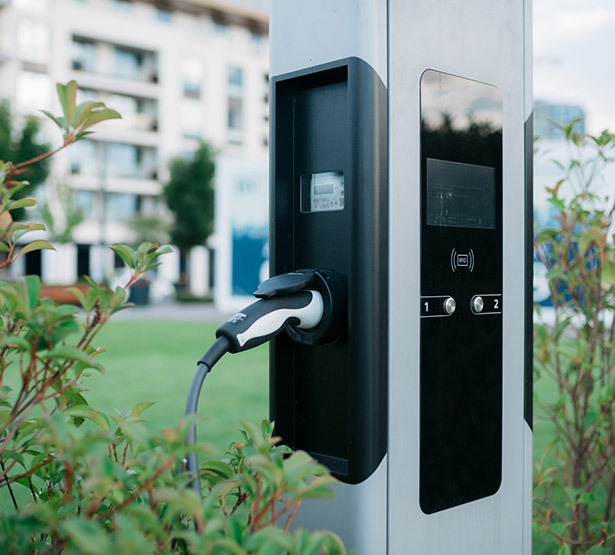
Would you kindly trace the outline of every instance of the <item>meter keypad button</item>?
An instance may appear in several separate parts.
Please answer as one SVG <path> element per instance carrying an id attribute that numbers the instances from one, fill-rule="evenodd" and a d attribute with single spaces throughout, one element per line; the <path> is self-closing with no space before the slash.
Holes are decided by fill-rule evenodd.
<path id="1" fill-rule="evenodd" d="M 477 294 L 472 297 L 470 303 L 470 309 L 474 315 L 502 314 L 502 294 Z"/>
<path id="2" fill-rule="evenodd" d="M 423 296 L 420 298 L 421 318 L 443 317 L 447 317 L 453 314 L 456 309 L 456 302 L 454 298 L 449 295 L 441 295 L 439 296 Z"/>
<path id="3" fill-rule="evenodd" d="M 456 304 L 455 300 L 451 297 L 449 297 L 444 301 L 443 306 L 444 312 L 449 315 L 453 314 L 454 313 L 456 308 Z"/>

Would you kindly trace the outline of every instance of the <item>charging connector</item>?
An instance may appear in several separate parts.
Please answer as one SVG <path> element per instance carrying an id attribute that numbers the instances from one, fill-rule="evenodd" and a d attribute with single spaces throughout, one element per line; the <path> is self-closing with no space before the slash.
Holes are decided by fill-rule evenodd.
<path id="1" fill-rule="evenodd" d="M 317 291 L 310 290 L 262 299 L 255 302 L 236 314 L 216 331 L 216 337 L 226 337 L 230 343 L 229 352 L 235 353 L 250 349 L 264 343 L 289 326 L 301 329 L 309 329 L 316 328 L 323 318 L 324 306 L 322 295 Z"/>
<path id="2" fill-rule="evenodd" d="M 224 354 L 241 352 L 263 344 L 286 329 L 291 336 L 298 339 L 319 329 L 318 337 L 328 337 L 333 340 L 339 337 L 340 317 L 331 317 L 339 312 L 339 306 L 345 306 L 345 299 L 335 299 L 335 305 L 332 301 L 332 292 L 327 283 L 334 280 L 333 276 L 338 277 L 332 272 L 327 272 L 325 277 L 316 270 L 302 270 L 272 278 L 262 283 L 255 295 L 261 298 L 234 315 L 215 331 L 217 339 L 199 361 L 188 395 L 185 414 L 189 416 L 196 414 L 199 397 L 203 382 L 207 374 Z M 201 491 L 197 454 L 191 451 L 186 457 L 186 467 L 192 478 L 190 486 L 200 497 Z M 193 423 L 188 433 L 187 446 L 196 445 L 196 427 Z M 319 278 L 326 285 L 321 288 L 323 293 L 310 286 L 318 285 Z M 332 334 L 330 330 L 333 324 L 336 328 Z"/>

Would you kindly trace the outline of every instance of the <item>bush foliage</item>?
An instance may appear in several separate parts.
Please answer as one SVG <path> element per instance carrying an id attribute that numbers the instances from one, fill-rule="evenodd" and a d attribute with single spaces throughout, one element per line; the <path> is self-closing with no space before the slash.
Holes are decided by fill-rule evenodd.
<path id="1" fill-rule="evenodd" d="M 245 423 L 240 440 L 231 444 L 224 460 L 212 458 L 206 444 L 194 446 L 201 459 L 202 498 L 188 487 L 188 475 L 184 468 L 187 430 L 195 421 L 181 420 L 176 427 L 150 434 L 143 425 L 142 414 L 152 403 L 141 402 L 129 410 L 107 415 L 87 402 L 86 377 L 103 369 L 95 358 L 103 349 L 95 343 L 97 334 L 116 312 L 128 307 L 126 289 L 158 264 L 158 258 L 171 249 L 145 242 L 136 249 L 121 244 L 111 247 L 131 269 L 127 285 L 113 290 L 89 280 L 87 292 L 74 289 L 83 311 L 40 297 L 40 279 L 30 275 L 15 283 L 0 282 L 0 553 L 38 553 L 75 552 L 91 554 L 124 553 L 223 553 L 227 554 L 346 553 L 340 538 L 329 532 L 290 531 L 291 520 L 303 499 L 333 496 L 327 484 L 333 480 L 325 469 L 303 452 L 292 452 L 272 436 L 273 425 L 265 421 L 260 428 Z M 14 200 L 15 193 L 28 185 L 19 178 L 34 164 L 87 135 L 94 124 L 120 115 L 97 102 L 75 105 L 76 82 L 57 86 L 63 110 L 61 118 L 48 114 L 63 131 L 64 143 L 57 149 L 20 163 L 0 162 L 0 251 L 5 254 L 0 268 L 7 266 L 24 253 L 53 246 L 43 240 L 24 242 L 25 234 L 45 227 L 38 223 L 14 223 L 8 211 L 34 205 L 34 199 Z"/>
<path id="2" fill-rule="evenodd" d="M 554 318 L 539 318 L 535 328 L 535 378 L 550 382 L 557 393 L 553 398 L 536 398 L 535 403 L 552 427 L 553 436 L 544 453 L 536 453 L 534 505 L 535 549 L 545 548 L 545 553 L 613 553 L 615 549 L 615 248 L 614 240 L 615 204 L 614 184 L 604 181 L 603 169 L 615 159 L 615 135 L 605 131 L 600 136 L 578 135 L 572 123 L 562 128 L 571 156 L 567 163 L 556 162 L 563 177 L 551 188 L 547 189 L 555 218 L 553 224 L 539 231 L 536 238 L 536 252 L 547 269 Z"/>

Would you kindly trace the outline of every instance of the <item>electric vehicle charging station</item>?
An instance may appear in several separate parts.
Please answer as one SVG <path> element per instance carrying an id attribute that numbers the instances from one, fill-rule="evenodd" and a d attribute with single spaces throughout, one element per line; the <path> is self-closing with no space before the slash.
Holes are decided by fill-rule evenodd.
<path id="1" fill-rule="evenodd" d="M 273 338 L 271 345 L 271 417 L 286 444 L 310 452 L 338 478 L 336 502 L 304 502 L 296 517 L 299 525 L 330 529 L 341 535 L 348 547 L 369 554 L 515 554 L 531 552 L 532 401 L 531 316 L 532 227 L 531 190 L 531 2 L 527 0 L 474 0 L 273 0 L 271 23 L 271 276 L 308 268 L 325 271 L 305 282 L 327 293 L 327 275 L 337 275 L 346 294 L 346 324 L 332 343 L 296 331 Z"/>

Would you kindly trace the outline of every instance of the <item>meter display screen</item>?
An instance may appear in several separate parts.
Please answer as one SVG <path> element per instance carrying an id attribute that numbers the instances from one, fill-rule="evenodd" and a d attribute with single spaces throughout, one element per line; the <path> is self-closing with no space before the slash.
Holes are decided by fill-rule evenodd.
<path id="1" fill-rule="evenodd" d="M 316 212 L 338 211 L 344 209 L 344 196 L 345 192 L 344 175 L 342 171 L 330 171 L 311 174 L 305 174 L 301 176 L 301 212 L 305 213 Z"/>
<path id="2" fill-rule="evenodd" d="M 427 158 L 426 175 L 426 190 L 427 194 L 426 203 L 426 225 L 453 227 L 496 229 L 496 181 L 495 168 L 483 166 Z"/>

